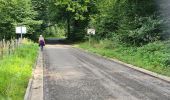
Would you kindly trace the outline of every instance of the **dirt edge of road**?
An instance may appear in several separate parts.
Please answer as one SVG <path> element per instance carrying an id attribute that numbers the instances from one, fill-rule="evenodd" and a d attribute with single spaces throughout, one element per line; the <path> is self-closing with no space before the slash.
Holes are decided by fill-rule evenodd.
<path id="1" fill-rule="evenodd" d="M 156 78 L 158 78 L 167 82 L 170 83 L 170 77 L 166 76 L 153 72 L 150 71 L 136 66 L 129 64 L 128 64 L 117 59 L 109 58 L 105 56 L 100 55 L 95 53 L 93 53 L 87 50 L 74 46 L 72 46 L 72 48 L 77 49 L 78 49 L 87 53 L 89 53 L 95 56 L 101 57 L 106 59 L 117 63 L 125 66 L 136 70 L 145 74 L 152 76 Z"/>
<path id="2" fill-rule="evenodd" d="M 42 52 L 39 52 L 36 63 L 35 62 L 34 68 L 33 70 L 31 79 L 29 81 L 26 92 L 24 98 L 24 100 L 43 100 L 43 56 Z"/>

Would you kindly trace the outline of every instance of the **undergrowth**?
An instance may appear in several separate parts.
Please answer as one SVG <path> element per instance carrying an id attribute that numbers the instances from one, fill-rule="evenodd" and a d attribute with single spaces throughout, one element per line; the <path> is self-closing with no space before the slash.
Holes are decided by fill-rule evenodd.
<path id="1" fill-rule="evenodd" d="M 0 61 L 0 100 L 23 100 L 25 92 L 27 87 L 28 81 L 30 79 L 32 72 L 32 68 L 35 63 L 35 62 L 38 52 L 37 53 L 38 48 L 37 44 L 35 44 L 31 42 L 24 42 L 24 44 L 23 44 L 16 49 L 15 48 L 15 52 L 11 55 L 7 55 L 2 59 Z"/>
<path id="2" fill-rule="evenodd" d="M 80 43 L 78 46 L 81 48 L 85 49 L 98 54 L 111 58 L 119 59 L 120 60 L 127 63 L 140 67 L 154 72 L 165 75 L 170 76 L 170 56 L 169 45 L 170 41 L 166 41 L 162 42 L 163 41 L 157 41 L 140 47 L 136 47 L 121 45 L 109 40 L 102 40 L 98 41 L 92 41 L 89 45 L 89 42 Z"/>

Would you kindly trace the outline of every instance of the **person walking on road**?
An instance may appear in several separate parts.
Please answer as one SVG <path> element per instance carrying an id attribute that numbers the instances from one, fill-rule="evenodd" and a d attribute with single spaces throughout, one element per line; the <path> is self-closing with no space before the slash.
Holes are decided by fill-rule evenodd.
<path id="1" fill-rule="evenodd" d="M 45 47 L 45 41 L 43 36 L 41 35 L 40 34 L 39 41 L 39 45 L 41 49 L 42 52 L 43 50 L 44 45 Z"/>

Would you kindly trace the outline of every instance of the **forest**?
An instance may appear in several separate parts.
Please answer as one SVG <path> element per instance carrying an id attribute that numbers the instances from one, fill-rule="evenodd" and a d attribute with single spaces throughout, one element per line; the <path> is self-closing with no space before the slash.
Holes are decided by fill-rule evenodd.
<path id="1" fill-rule="evenodd" d="M 97 32 L 95 38 L 100 39 L 116 39 L 120 42 L 129 44 L 130 45 L 139 46 L 155 41 L 160 40 L 164 40 L 166 36 L 165 35 L 163 24 L 164 21 L 161 16 L 161 11 L 158 9 L 160 8 L 156 0 L 143 0 L 145 1 L 137 0 L 48 0 L 50 1 L 44 0 L 0 0 L 0 9 L 1 13 L 0 18 L 0 38 L 7 38 L 16 37 L 15 32 L 15 27 L 17 26 L 24 25 L 28 27 L 28 32 L 30 36 L 38 34 L 52 34 L 59 33 L 66 34 L 65 36 L 69 39 L 76 41 L 85 39 L 86 32 L 88 28 L 95 28 Z"/>
<path id="2" fill-rule="evenodd" d="M 19 36 L 15 34 L 15 26 L 25 25 L 28 29 L 28 33 L 24 36 L 36 40 L 39 35 L 42 34 L 46 37 L 66 38 L 71 41 L 77 42 L 78 41 L 80 42 L 79 46 L 85 49 L 89 49 L 93 52 L 99 53 L 105 56 L 113 57 L 132 64 L 166 75 L 170 75 L 169 70 L 170 61 L 169 60 L 170 55 L 169 48 L 169 28 L 169 22 L 168 9 L 170 8 L 167 0 L 102 0 L 0 0 L 0 39 L 4 39 L 18 38 Z M 88 39 L 87 30 L 89 28 L 93 28 L 96 30 L 96 34 L 92 36 L 91 46 L 87 43 Z"/>

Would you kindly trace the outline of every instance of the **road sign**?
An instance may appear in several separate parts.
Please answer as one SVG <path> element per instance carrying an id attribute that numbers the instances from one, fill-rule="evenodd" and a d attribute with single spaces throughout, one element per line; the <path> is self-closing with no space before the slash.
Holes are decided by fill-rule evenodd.
<path id="1" fill-rule="evenodd" d="M 22 26 L 18 27 L 16 27 L 16 33 L 19 34 L 26 34 L 27 32 L 26 27 Z"/>
<path id="2" fill-rule="evenodd" d="M 88 29 L 87 32 L 87 34 L 91 35 L 89 34 L 95 35 L 95 29 Z"/>
<path id="3" fill-rule="evenodd" d="M 21 34 L 21 41 L 23 36 L 22 35 L 27 33 L 26 27 L 24 26 L 18 26 L 20 27 L 16 27 L 16 34 Z"/>

